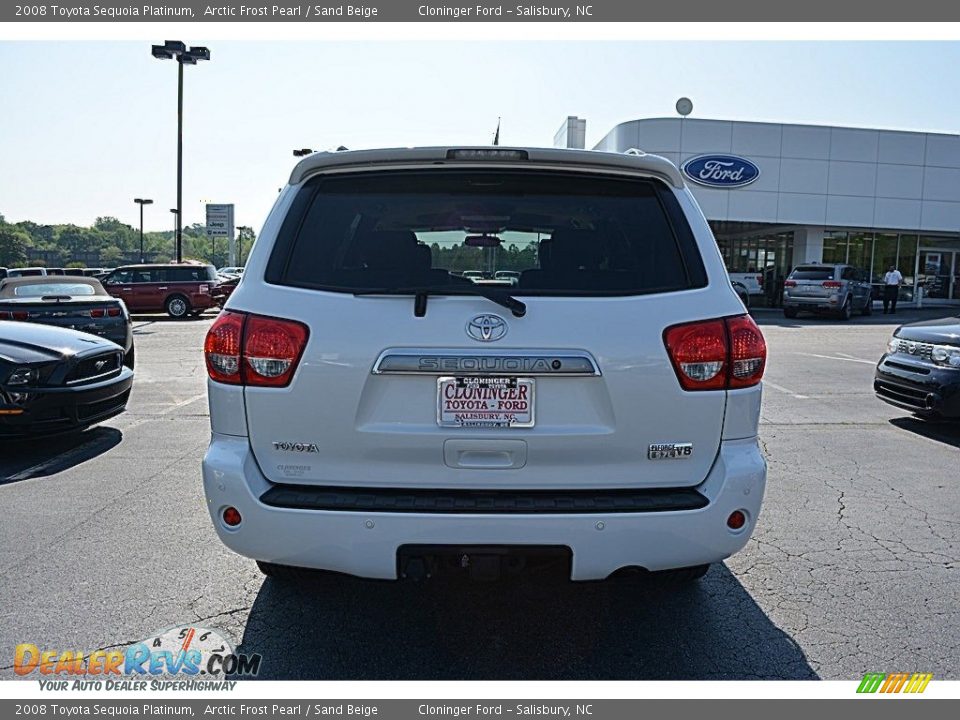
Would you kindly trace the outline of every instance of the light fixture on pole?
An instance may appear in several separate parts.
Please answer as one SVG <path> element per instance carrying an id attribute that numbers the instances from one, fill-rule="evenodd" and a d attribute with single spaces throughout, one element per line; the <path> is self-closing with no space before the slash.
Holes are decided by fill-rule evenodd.
<path id="1" fill-rule="evenodd" d="M 176 262 L 182 262 L 182 156 L 183 114 L 183 65 L 196 65 L 199 60 L 210 60 L 210 51 L 207 47 L 198 46 L 189 48 L 181 41 L 167 41 L 161 45 L 153 45 L 151 53 L 155 58 L 176 60 L 178 64 L 178 122 L 177 145 L 177 207 L 176 218 L 177 222 L 175 234 L 176 248 Z"/>
<path id="2" fill-rule="evenodd" d="M 140 262 L 142 265 L 145 261 L 144 256 L 144 214 L 143 209 L 144 205 L 153 204 L 153 199 L 134 198 L 134 202 L 140 206 Z"/>

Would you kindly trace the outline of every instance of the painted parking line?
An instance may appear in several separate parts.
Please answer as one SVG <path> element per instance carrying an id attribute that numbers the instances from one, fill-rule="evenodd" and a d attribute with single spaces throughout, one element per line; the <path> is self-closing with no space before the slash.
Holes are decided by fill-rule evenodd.
<path id="1" fill-rule="evenodd" d="M 872 366 L 876 365 L 875 361 L 860 359 L 861 358 L 832 356 L 810 353 L 806 353 L 800 352 L 795 354 L 838 361 L 854 362 L 871 365 Z"/>
<path id="2" fill-rule="evenodd" d="M 768 380 L 763 380 L 764 387 L 770 387 L 783 393 L 791 396 L 797 399 L 808 399 L 808 396 L 796 393 L 796 392 L 785 387 L 779 385 Z"/>
<path id="3" fill-rule="evenodd" d="M 857 357 L 849 354 L 837 351 L 835 354 L 848 359 L 857 360 L 864 363 L 867 363 L 872 365 L 876 365 L 877 361 Z"/>

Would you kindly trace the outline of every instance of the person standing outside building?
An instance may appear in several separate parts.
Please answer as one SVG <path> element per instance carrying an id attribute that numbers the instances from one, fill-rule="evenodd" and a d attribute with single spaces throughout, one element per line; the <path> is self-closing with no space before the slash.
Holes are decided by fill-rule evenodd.
<path id="1" fill-rule="evenodd" d="M 883 313 L 895 314 L 900 285 L 903 283 L 903 276 L 892 264 L 884 276 L 884 292 L 882 300 L 883 304 Z"/>

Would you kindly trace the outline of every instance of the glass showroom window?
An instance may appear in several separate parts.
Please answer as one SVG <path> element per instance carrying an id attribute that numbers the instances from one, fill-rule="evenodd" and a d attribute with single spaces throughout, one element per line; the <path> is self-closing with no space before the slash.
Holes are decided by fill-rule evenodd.
<path id="1" fill-rule="evenodd" d="M 914 296 L 915 284 L 916 279 L 915 274 L 917 260 L 918 240 L 918 235 L 900 235 L 899 254 L 897 266 L 903 277 L 903 282 L 900 293 L 900 300 L 912 300 Z"/>
<path id="2" fill-rule="evenodd" d="M 847 263 L 859 269 L 865 269 L 870 267 L 870 262 L 873 240 L 873 233 L 851 232 L 848 236 L 848 246 Z"/>
<path id="3" fill-rule="evenodd" d="M 875 237 L 871 278 L 872 283 L 882 283 L 884 275 L 891 265 L 897 265 L 898 259 L 898 246 L 899 238 L 898 234 L 892 233 L 878 233 Z"/>
<path id="4" fill-rule="evenodd" d="M 822 261 L 826 264 L 846 263 L 847 247 L 847 233 L 843 231 L 830 231 L 825 233 L 823 243 Z"/>

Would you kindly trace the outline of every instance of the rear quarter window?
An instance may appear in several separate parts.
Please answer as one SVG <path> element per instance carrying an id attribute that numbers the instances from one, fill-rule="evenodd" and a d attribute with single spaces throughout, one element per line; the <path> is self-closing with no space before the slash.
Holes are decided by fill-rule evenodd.
<path id="1" fill-rule="evenodd" d="M 272 283 L 345 292 L 379 291 L 417 287 L 439 292 L 468 292 L 471 284 L 481 284 L 525 295 L 622 295 L 677 291 L 706 285 L 706 275 L 696 242 L 673 192 L 657 181 L 529 171 L 478 170 L 466 171 L 449 169 L 426 172 L 389 172 L 315 178 L 304 183 L 286 218 L 268 264 L 266 279 Z"/>

